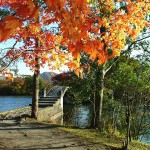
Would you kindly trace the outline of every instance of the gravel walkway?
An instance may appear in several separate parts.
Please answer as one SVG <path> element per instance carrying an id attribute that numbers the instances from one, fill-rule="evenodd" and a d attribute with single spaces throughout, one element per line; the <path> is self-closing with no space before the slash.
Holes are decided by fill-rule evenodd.
<path id="1" fill-rule="evenodd" d="M 110 149 L 105 146 L 98 143 L 92 143 L 90 142 L 86 139 L 67 132 L 60 130 L 58 127 L 46 124 L 35 122 L 18 122 L 18 118 L 17 120 L 13 118 L 9 117 L 6 117 L 6 113 L 0 120 L 0 149 L 3 150 L 50 150 L 48 149 L 57 150 L 108 150 Z"/>

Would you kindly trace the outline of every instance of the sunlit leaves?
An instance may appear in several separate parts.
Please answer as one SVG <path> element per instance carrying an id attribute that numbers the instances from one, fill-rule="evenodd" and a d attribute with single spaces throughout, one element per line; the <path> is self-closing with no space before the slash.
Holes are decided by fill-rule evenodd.
<path id="1" fill-rule="evenodd" d="M 76 74 L 80 74 L 82 72 L 82 68 L 80 62 L 83 53 L 87 56 L 89 61 L 97 61 L 99 65 L 105 62 L 111 58 L 119 55 L 121 50 L 128 44 L 126 40 L 128 37 L 133 41 L 135 41 L 138 34 L 142 32 L 145 27 L 149 27 L 148 19 L 146 20 L 147 15 L 150 13 L 150 3 L 146 0 L 141 1 L 141 0 L 134 1 L 128 0 L 76 0 L 50 0 L 40 1 L 24 0 L 22 4 L 18 1 L 8 1 L 0 4 L 0 6 L 7 5 L 14 15 L 5 17 L 0 23 L 0 42 L 4 41 L 12 37 L 18 41 L 22 41 L 24 45 L 19 48 L 16 52 L 22 56 L 27 64 L 33 68 L 35 64 L 34 63 L 34 57 L 40 57 L 41 59 L 40 65 L 43 66 L 47 63 L 55 68 L 59 68 L 61 64 L 64 65 L 68 65 L 70 69 L 74 69 Z M 53 32 L 49 29 L 53 26 L 58 29 L 57 34 Z M 37 47 L 37 41 L 39 42 Z M 55 63 L 51 62 L 55 61 Z"/>
<path id="2" fill-rule="evenodd" d="M 7 69 L 3 70 L 3 68 L 0 68 L 0 75 L 2 75 L 6 77 L 6 79 L 13 80 L 13 74 L 8 70 Z"/>

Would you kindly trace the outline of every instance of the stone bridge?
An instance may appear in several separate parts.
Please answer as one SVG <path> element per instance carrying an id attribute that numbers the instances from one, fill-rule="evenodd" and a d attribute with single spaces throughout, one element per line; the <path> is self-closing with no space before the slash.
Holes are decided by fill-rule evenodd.
<path id="1" fill-rule="evenodd" d="M 39 104 L 38 120 L 41 121 L 49 122 L 55 124 L 63 124 L 63 98 L 65 94 L 66 90 L 67 92 L 68 87 L 60 86 L 56 86 L 52 87 L 49 91 L 44 90 L 42 91 L 42 95 L 40 96 L 38 104 Z"/>

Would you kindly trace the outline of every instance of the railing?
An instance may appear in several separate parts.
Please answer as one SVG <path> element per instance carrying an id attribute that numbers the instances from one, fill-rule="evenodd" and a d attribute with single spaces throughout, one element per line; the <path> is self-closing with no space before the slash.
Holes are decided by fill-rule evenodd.
<path id="1" fill-rule="evenodd" d="M 53 86 L 47 93 L 45 89 L 43 92 L 41 93 L 43 93 L 40 98 L 39 100 L 40 104 L 40 105 L 44 105 L 44 107 L 47 102 L 48 104 L 50 103 L 46 101 L 48 100 L 49 102 L 51 98 L 51 100 L 54 99 L 60 100 L 61 106 L 63 110 L 63 98 L 66 92 L 69 87 L 61 86 L 55 85 L 57 86 Z M 43 100 L 44 98 L 44 102 Z"/>
<path id="2" fill-rule="evenodd" d="M 52 97 L 57 96 L 55 97 L 60 96 L 61 96 L 61 91 L 62 93 L 63 86 L 59 86 L 57 85 L 53 87 L 46 93 L 46 97 L 54 96 Z"/>

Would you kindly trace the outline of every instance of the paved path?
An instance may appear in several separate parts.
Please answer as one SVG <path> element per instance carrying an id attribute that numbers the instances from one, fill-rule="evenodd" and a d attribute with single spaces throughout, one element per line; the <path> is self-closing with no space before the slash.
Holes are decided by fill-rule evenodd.
<path id="1" fill-rule="evenodd" d="M 38 123 L 37 122 L 29 123 L 23 123 L 19 124 L 14 120 L 0 120 L 0 149 L 3 150 L 46 150 L 50 149 L 55 150 L 109 150 L 108 148 L 98 143 L 92 143 L 88 141 L 88 140 L 66 132 L 60 130 L 56 127 L 50 125 Z"/>

